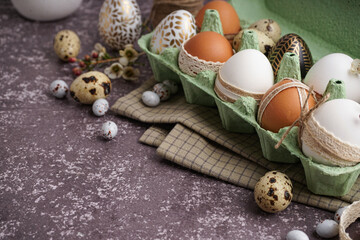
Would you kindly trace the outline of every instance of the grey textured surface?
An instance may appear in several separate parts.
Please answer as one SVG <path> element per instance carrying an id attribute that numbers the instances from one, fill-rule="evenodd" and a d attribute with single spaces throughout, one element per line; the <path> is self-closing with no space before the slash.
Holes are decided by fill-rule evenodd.
<path id="1" fill-rule="evenodd" d="M 63 29 L 71 29 L 78 33 L 82 43 L 81 56 L 90 52 L 94 44 L 100 40 L 97 30 L 98 14 L 102 1 L 86 0 L 77 12 L 68 18 L 54 22 L 40 23 L 27 20 L 18 15 L 9 0 L 2 0 L 0 4 L 0 182 L 0 239 L 285 239 L 286 233 L 293 229 L 300 229 L 306 232 L 311 239 L 317 239 L 314 229 L 319 221 L 333 217 L 333 213 L 293 203 L 284 211 L 278 214 L 268 214 L 261 211 L 254 202 L 252 192 L 188 170 L 161 159 L 155 153 L 155 149 L 136 142 L 149 125 L 110 114 L 100 118 L 93 116 L 91 107 L 78 104 L 69 97 L 61 100 L 53 98 L 48 91 L 49 84 L 55 79 L 63 79 L 70 85 L 73 79 L 70 66 L 60 61 L 52 50 L 52 40 L 56 33 Z M 122 80 L 113 80 L 113 90 L 108 100 L 112 104 L 119 98 L 137 87 L 152 74 L 145 55 L 138 61 L 142 63 L 140 81 L 131 84 Z M 119 131 L 117 138 L 111 141 L 105 141 L 98 135 L 102 123 L 108 120 L 118 123 Z M 138 1 L 144 18 L 150 14 L 151 1 Z M 360 228 L 358 224 L 350 229 L 353 236 L 360 236 Z"/>

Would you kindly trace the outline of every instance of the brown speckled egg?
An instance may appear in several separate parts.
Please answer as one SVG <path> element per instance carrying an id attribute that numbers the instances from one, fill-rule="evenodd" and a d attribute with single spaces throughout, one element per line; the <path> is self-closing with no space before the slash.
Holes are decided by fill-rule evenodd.
<path id="1" fill-rule="evenodd" d="M 68 59 L 72 57 L 76 57 L 79 54 L 80 50 L 80 40 L 76 33 L 70 30 L 62 30 L 56 34 L 53 45 L 54 49 L 55 52 L 60 59 L 64 61 L 68 61 Z"/>
<path id="2" fill-rule="evenodd" d="M 84 104 L 90 104 L 94 103 L 97 99 L 106 98 L 110 94 L 111 88 L 111 82 L 109 78 L 104 74 L 100 72 L 96 71 L 90 71 L 79 76 L 73 81 L 70 87 L 70 95 L 77 101 Z"/>
<path id="3" fill-rule="evenodd" d="M 276 43 L 279 40 L 281 36 L 281 29 L 278 23 L 275 21 L 271 19 L 261 19 L 254 23 L 249 26 L 249 29 L 256 29 L 264 33 Z"/>
<path id="4" fill-rule="evenodd" d="M 257 183 L 255 186 L 254 192 L 255 200 L 257 204 L 262 210 L 270 213 L 274 213 L 279 212 L 287 208 L 287 207 L 291 202 L 293 196 L 292 193 L 293 186 L 291 181 L 289 177 L 281 172 L 275 171 L 270 171 L 265 174 Z"/>
<path id="5" fill-rule="evenodd" d="M 256 33 L 258 40 L 259 46 L 259 50 L 267 57 L 271 50 L 275 45 L 274 41 L 270 38 L 264 33 L 258 30 L 254 29 L 251 29 Z M 235 50 L 235 51 L 239 51 L 239 47 L 241 46 L 242 42 L 242 38 L 244 30 L 243 30 L 239 32 L 234 38 L 232 45 Z"/>

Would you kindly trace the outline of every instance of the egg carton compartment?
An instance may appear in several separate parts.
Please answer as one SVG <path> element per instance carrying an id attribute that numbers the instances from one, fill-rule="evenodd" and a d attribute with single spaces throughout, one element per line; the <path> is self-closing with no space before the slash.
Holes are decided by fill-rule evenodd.
<path id="1" fill-rule="evenodd" d="M 360 174 L 360 164 L 350 167 L 338 167 L 328 166 L 314 162 L 311 158 L 306 157 L 299 148 L 297 142 L 298 134 L 297 127 L 293 128 L 277 150 L 274 147 L 281 138 L 287 127 L 282 129 L 277 133 L 270 132 L 260 127 L 256 120 L 256 114 L 257 108 L 256 101 L 250 97 L 246 98 L 242 97 L 234 103 L 225 102 L 218 98 L 213 89 L 216 76 L 215 72 L 207 71 L 199 73 L 196 77 L 192 77 L 180 71 L 177 63 L 179 51 L 178 49 L 167 49 L 159 55 L 153 53 L 149 51 L 149 43 L 151 39 L 152 33 L 140 37 L 139 41 L 139 45 L 147 55 L 154 73 L 155 79 L 160 82 L 166 79 L 170 79 L 182 84 L 187 102 L 192 104 L 196 104 L 218 108 L 223 127 L 230 131 L 241 133 L 251 133 L 256 131 L 259 137 L 263 154 L 269 161 L 288 163 L 294 163 L 300 161 L 304 167 L 308 189 L 316 194 L 332 196 L 341 196 L 346 194 L 351 188 Z M 285 26 L 283 34 L 289 32 L 296 32 L 305 37 L 316 60 L 329 53 L 340 51 L 350 53 L 341 49 L 332 43 L 328 43 L 307 30 L 302 29 L 293 23 L 289 23 L 283 18 L 267 9 L 267 3 L 263 0 L 258 3 L 247 0 L 230 0 L 230 2 L 236 9 L 243 23 L 250 23 L 261 18 L 272 18 L 277 21 L 281 26 Z M 248 13 L 247 8 L 252 8 Z"/>

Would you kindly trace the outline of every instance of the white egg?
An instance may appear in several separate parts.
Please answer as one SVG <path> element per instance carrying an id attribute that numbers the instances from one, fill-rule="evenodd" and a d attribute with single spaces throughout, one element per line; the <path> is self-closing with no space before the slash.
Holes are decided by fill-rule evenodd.
<path id="1" fill-rule="evenodd" d="M 106 121 L 102 126 L 102 135 L 105 139 L 110 140 L 114 138 L 117 134 L 118 132 L 118 128 L 117 126 L 114 122 L 110 121 Z"/>
<path id="2" fill-rule="evenodd" d="M 306 233 L 302 232 L 304 231 L 297 230 L 293 230 L 289 232 L 288 232 L 286 236 L 286 240 L 309 240 L 309 238 Z"/>
<path id="3" fill-rule="evenodd" d="M 346 97 L 360 103 L 360 73 L 353 73 L 350 71 L 352 62 L 354 61 L 350 56 L 340 53 L 334 53 L 326 56 L 322 58 L 318 61 L 311 67 L 303 82 L 309 86 L 313 86 L 315 91 L 319 93 L 319 94 L 323 94 L 329 81 L 333 78 L 341 80 L 345 82 L 346 92 Z"/>
<path id="4" fill-rule="evenodd" d="M 338 223 L 333 220 L 327 219 L 317 225 L 316 230 L 316 232 L 320 237 L 325 238 L 332 238 L 338 235 L 339 231 L 339 227 Z"/>
<path id="5" fill-rule="evenodd" d="M 191 13 L 185 10 L 178 10 L 173 12 L 163 19 L 154 30 L 152 38 L 150 42 L 150 51 L 154 53 L 158 54 L 162 53 L 165 49 L 169 47 L 176 48 L 180 48 L 183 43 L 187 40 L 196 35 L 196 29 L 195 20 Z"/>
<path id="6" fill-rule="evenodd" d="M 93 103 L 92 108 L 93 113 L 97 116 L 103 116 L 107 112 L 109 108 L 109 104 L 107 100 L 103 99 L 98 99 Z"/>
<path id="7" fill-rule="evenodd" d="M 142 25 L 140 9 L 136 1 L 134 0 L 105 0 L 101 8 L 99 16 L 99 22 L 98 26 L 100 35 L 106 44 L 112 48 L 117 49 L 123 49 L 126 44 L 132 44 L 139 38 L 141 31 L 141 25 Z"/>
<path id="8" fill-rule="evenodd" d="M 234 102 L 241 96 L 252 96 L 255 100 L 260 101 L 263 95 L 274 83 L 274 74 L 269 60 L 260 51 L 252 49 L 247 49 L 238 52 L 225 62 L 225 63 L 219 71 L 215 83 L 215 91 L 220 98 L 225 101 Z"/>
<path id="9" fill-rule="evenodd" d="M 162 83 L 158 83 L 153 86 L 153 91 L 160 97 L 160 101 L 165 101 L 169 99 L 171 94 L 171 92 L 170 87 Z"/>
<path id="10" fill-rule="evenodd" d="M 154 107 L 158 106 L 160 102 L 160 98 L 155 92 L 149 91 L 145 91 L 142 95 L 142 100 L 144 104 L 150 107 Z"/>
<path id="11" fill-rule="evenodd" d="M 334 219 L 338 224 L 340 221 L 341 216 L 347 207 L 341 207 L 343 208 L 339 208 L 336 212 L 334 216 Z"/>
<path id="12" fill-rule="evenodd" d="M 350 166 L 360 162 L 360 138 L 358 133 L 360 132 L 360 104 L 352 100 L 346 99 L 334 99 L 323 104 L 316 109 L 313 113 L 313 116 L 306 120 L 306 126 L 301 137 L 302 143 L 302 150 L 305 155 L 312 158 L 315 161 L 327 165 Z M 311 134 L 316 131 L 316 134 Z"/>
<path id="13" fill-rule="evenodd" d="M 56 80 L 51 83 L 49 88 L 53 96 L 58 97 L 56 98 L 61 98 L 65 97 L 69 89 L 68 85 L 62 80 Z"/>
<path id="14" fill-rule="evenodd" d="M 162 82 L 164 83 L 162 84 L 164 84 L 170 88 L 171 94 L 176 94 L 178 90 L 178 84 L 175 82 L 170 80 L 166 80 Z"/>

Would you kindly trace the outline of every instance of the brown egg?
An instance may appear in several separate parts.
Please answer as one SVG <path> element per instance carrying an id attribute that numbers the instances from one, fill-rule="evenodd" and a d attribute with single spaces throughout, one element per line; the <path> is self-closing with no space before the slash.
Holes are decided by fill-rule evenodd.
<path id="1" fill-rule="evenodd" d="M 274 132 L 278 132 L 281 128 L 292 125 L 295 120 L 300 116 L 301 112 L 301 108 L 304 104 L 308 93 L 309 87 L 297 80 L 292 79 L 284 79 L 274 85 L 266 92 L 261 101 L 259 106 L 258 115 L 258 121 L 261 127 L 267 130 Z M 315 98 L 311 95 L 306 106 L 305 112 L 312 108 L 315 104 Z"/>
<path id="2" fill-rule="evenodd" d="M 238 16 L 235 10 L 230 4 L 225 1 L 211 1 L 203 6 L 203 7 L 198 13 L 195 18 L 198 29 L 201 29 L 202 24 L 205 12 L 208 9 L 213 9 L 218 11 L 219 13 L 224 35 L 230 40 L 234 39 L 233 38 L 241 29 L 240 21 Z"/>
<path id="3" fill-rule="evenodd" d="M 202 60 L 216 62 L 226 62 L 233 54 L 232 48 L 230 44 L 225 37 L 218 33 L 209 31 L 201 32 L 193 37 L 185 43 L 184 48 L 190 55 L 195 56 Z"/>

